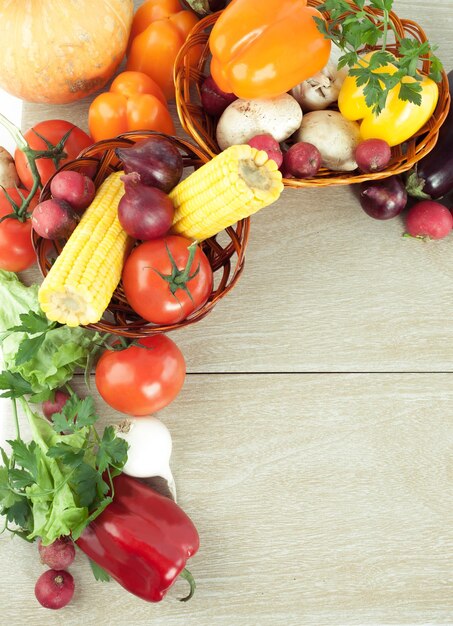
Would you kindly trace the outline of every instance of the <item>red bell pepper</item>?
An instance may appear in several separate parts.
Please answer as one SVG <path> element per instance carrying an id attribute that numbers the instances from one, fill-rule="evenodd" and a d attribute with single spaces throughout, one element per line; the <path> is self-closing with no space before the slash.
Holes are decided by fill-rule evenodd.
<path id="1" fill-rule="evenodd" d="M 174 501 L 161 495 L 146 485 L 121 473 L 114 481 L 114 500 L 86 529 L 76 543 L 83 552 L 128 591 L 147 601 L 160 602 L 179 575 L 183 576 L 191 585 L 190 594 L 182 600 L 188 600 L 193 594 L 196 585 L 191 575 L 185 568 L 186 560 L 195 554 L 199 547 L 199 537 L 193 522 Z"/>

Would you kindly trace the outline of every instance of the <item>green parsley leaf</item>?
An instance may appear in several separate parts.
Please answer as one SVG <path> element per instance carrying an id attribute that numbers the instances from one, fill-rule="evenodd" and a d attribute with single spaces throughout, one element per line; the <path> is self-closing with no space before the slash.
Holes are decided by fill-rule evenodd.
<path id="1" fill-rule="evenodd" d="M 422 87 L 418 82 L 407 83 L 409 82 L 402 82 L 400 88 L 399 94 L 399 98 L 404 101 L 408 101 L 413 103 L 417 105 L 421 105 L 422 101 L 421 93 Z"/>
<path id="2" fill-rule="evenodd" d="M 76 468 L 70 482 L 73 490 L 78 498 L 79 504 L 81 506 L 90 508 L 96 500 L 99 492 L 106 494 L 108 490 L 108 485 L 103 481 L 102 477 L 96 469 L 84 462 L 81 462 Z"/>
<path id="3" fill-rule="evenodd" d="M 11 522 L 16 523 L 20 527 L 25 529 L 29 527 L 29 523 L 31 515 L 31 508 L 29 503 L 26 498 L 21 498 L 23 499 L 18 500 L 11 506 L 7 509 L 6 514 L 7 520 Z"/>
<path id="4" fill-rule="evenodd" d="M 42 312 L 38 313 L 31 310 L 29 312 L 20 314 L 19 317 L 21 324 L 9 328 L 6 332 L 8 333 L 15 332 L 24 332 L 28 334 L 45 333 L 50 327 L 54 327 L 55 323 L 49 321 L 47 317 Z"/>
<path id="5" fill-rule="evenodd" d="M 18 398 L 23 396 L 32 392 L 31 384 L 23 378 L 20 374 L 11 372 L 7 370 L 0 373 L 0 390 L 6 390 L 0 396 L 4 398 Z"/>
<path id="6" fill-rule="evenodd" d="M 65 443 L 60 443 L 56 445 L 51 447 L 47 451 L 47 456 L 51 458 L 56 459 L 60 461 L 69 467 L 78 467 L 82 462 L 85 454 L 85 450 L 80 448 L 76 448 L 72 446 Z"/>
<path id="7" fill-rule="evenodd" d="M 94 425 L 98 418 L 95 412 L 93 399 L 90 395 L 81 401 L 75 394 L 71 396 L 63 407 L 61 412 L 53 415 L 52 418 L 53 427 L 56 432 L 67 432 L 72 433 L 84 427 L 89 427 Z"/>
<path id="8" fill-rule="evenodd" d="M 93 560 L 89 559 L 89 561 L 94 577 L 97 581 L 104 582 L 110 582 L 111 579 L 108 573 L 96 563 Z"/>
<path id="9" fill-rule="evenodd" d="M 109 426 L 104 429 L 102 440 L 99 444 L 96 460 L 99 472 L 103 473 L 110 464 L 116 468 L 122 468 L 126 462 L 127 456 L 128 444 L 124 439 L 117 437 L 113 426 Z"/>
<path id="10" fill-rule="evenodd" d="M 32 440 L 28 445 L 23 440 L 18 439 L 6 441 L 12 449 L 14 461 L 28 472 L 36 482 L 38 471 L 38 464 L 36 452 L 37 448 L 37 444 Z"/>
<path id="11" fill-rule="evenodd" d="M 35 480 L 31 474 L 27 470 L 17 468 L 9 469 L 9 477 L 10 483 L 15 490 L 20 490 L 35 484 Z"/>

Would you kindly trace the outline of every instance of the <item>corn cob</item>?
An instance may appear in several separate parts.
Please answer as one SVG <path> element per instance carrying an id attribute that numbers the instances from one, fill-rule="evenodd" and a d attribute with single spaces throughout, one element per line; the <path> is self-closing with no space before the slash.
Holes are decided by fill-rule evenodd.
<path id="1" fill-rule="evenodd" d="M 102 183 L 93 201 L 86 211 L 44 280 L 38 292 L 38 298 L 42 309 L 50 320 L 71 326 L 94 323 L 100 320 L 120 279 L 128 241 L 128 236 L 119 223 L 117 212 L 118 204 L 124 192 L 124 186 L 120 178 L 125 172 L 120 171 L 112 174 Z"/>
<path id="2" fill-rule="evenodd" d="M 275 162 L 269 159 L 265 151 L 260 151 L 248 145 L 236 145 L 228 148 L 201 167 L 176 186 L 169 194 L 176 209 L 173 224 L 172 231 L 192 239 L 200 241 L 212 236 L 277 200 L 283 188 L 282 177 Z"/>

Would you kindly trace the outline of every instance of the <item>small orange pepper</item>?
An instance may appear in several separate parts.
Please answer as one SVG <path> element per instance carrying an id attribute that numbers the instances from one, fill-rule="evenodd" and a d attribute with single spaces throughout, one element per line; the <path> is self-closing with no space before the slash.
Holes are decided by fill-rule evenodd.
<path id="1" fill-rule="evenodd" d="M 313 76 L 326 65 L 330 55 L 331 43 L 318 30 L 314 17 L 322 18 L 321 13 L 315 9 L 307 6 L 307 0 L 233 0 L 221 14 L 214 26 L 209 39 L 212 56 L 211 73 L 218 86 L 224 91 L 246 99 L 275 97 L 288 91 L 301 82 Z"/>
<path id="2" fill-rule="evenodd" d="M 129 48 L 126 69 L 143 72 L 152 78 L 161 88 L 168 100 L 174 97 L 173 67 L 179 51 L 186 40 L 189 33 L 198 21 L 197 17 L 192 11 L 182 10 L 178 0 L 146 0 L 142 6 L 136 12 L 133 20 L 129 42 Z M 195 63 L 199 57 L 198 51 L 191 59 Z M 199 50 L 201 54 L 201 46 Z"/>
<path id="3" fill-rule="evenodd" d="M 171 135 L 175 135 L 175 127 L 162 90 L 150 77 L 140 72 L 126 71 L 119 74 L 111 84 L 110 91 L 99 94 L 92 102 L 89 108 L 88 123 L 91 135 L 95 141 L 112 138 L 124 132 L 135 130 L 153 130 Z"/>

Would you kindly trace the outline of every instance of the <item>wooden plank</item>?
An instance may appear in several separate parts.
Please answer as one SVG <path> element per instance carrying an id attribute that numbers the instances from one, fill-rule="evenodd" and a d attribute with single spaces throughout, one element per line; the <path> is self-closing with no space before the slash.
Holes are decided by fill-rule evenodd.
<path id="1" fill-rule="evenodd" d="M 178 487 L 180 503 L 195 522 L 201 535 L 201 549 L 189 565 L 198 582 L 197 594 L 187 606 L 176 601 L 185 591 L 182 581 L 159 606 L 151 606 L 127 594 L 115 584 L 93 584 L 89 568 L 80 554 L 71 570 L 78 586 L 73 604 L 57 614 L 38 608 L 32 592 L 35 580 L 43 570 L 33 546 L 1 535 L 0 588 L 1 623 L 13 625 L 36 624 L 75 626 L 82 620 L 86 626 L 98 625 L 234 626 L 359 626 L 453 624 L 451 584 L 452 524 L 452 486 L 449 472 L 453 444 L 451 410 L 453 395 L 450 375 L 391 375 L 233 375 L 189 376 L 180 397 L 160 415 L 172 432 L 174 444 L 172 465 Z M 10 411 L 3 409 L 2 439 L 13 436 Z M 107 423 L 120 418 L 100 402 L 99 409 Z"/>

